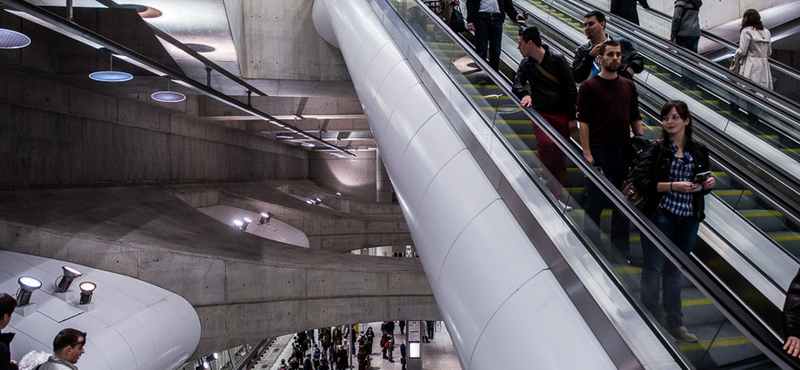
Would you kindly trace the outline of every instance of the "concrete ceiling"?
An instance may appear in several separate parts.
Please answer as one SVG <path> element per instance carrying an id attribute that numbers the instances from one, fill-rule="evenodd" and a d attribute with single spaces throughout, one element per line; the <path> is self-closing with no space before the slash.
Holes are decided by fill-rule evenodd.
<path id="1" fill-rule="evenodd" d="M 261 111 L 334 144 L 352 150 L 374 150 L 376 145 L 338 49 L 326 43 L 315 31 L 311 19 L 312 0 L 300 0 L 288 2 L 273 0 L 140 0 L 134 4 L 159 10 L 161 16 L 143 20 L 184 44 L 200 44 L 213 47 L 214 51 L 201 53 L 205 57 L 269 96 L 252 95 L 252 105 Z M 302 139 L 264 121 L 210 99 L 205 99 L 199 118 L 224 124 L 231 121 L 247 121 L 247 132 L 272 138 L 288 136 L 293 138 L 275 139 L 295 147 Z M 101 86 L 105 94 L 141 100 L 149 91 L 164 90 L 164 79 L 141 70 L 130 83 Z M 161 38 L 157 38 L 185 75 L 205 84 L 208 76 L 205 64 Z M 247 88 L 213 70 L 210 77 L 210 87 L 247 103 Z M 74 0 L 75 8 L 104 8 L 132 4 L 109 0 Z M 83 75 L 58 76 L 63 81 L 90 89 L 92 85 Z M 54 7 L 65 14 L 64 0 L 28 0 L 33 5 Z M 188 94 L 197 93 L 192 90 L 182 90 Z M 115 66 L 126 63 L 115 61 Z"/>

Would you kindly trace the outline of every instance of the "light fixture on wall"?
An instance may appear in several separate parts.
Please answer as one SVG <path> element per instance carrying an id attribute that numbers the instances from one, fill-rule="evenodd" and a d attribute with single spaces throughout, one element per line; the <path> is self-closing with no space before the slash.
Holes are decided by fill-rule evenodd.
<path id="1" fill-rule="evenodd" d="M 167 90 L 154 92 L 151 96 L 152 99 L 161 102 L 170 103 L 174 103 L 183 101 L 187 98 L 185 95 L 179 92 L 174 91 L 170 91 L 170 86 L 171 78 L 167 77 L 168 82 L 167 86 Z"/>
<path id="2" fill-rule="evenodd" d="M 337 192 L 335 193 L 337 196 L 341 196 L 343 194 L 341 192 Z"/>
<path id="3" fill-rule="evenodd" d="M 81 291 L 79 304 L 83 305 L 91 303 L 93 292 L 97 287 L 95 283 L 91 282 L 82 282 L 79 286 Z"/>
<path id="4" fill-rule="evenodd" d="M 316 204 L 320 204 L 324 201 L 321 198 L 317 197 L 316 199 L 315 197 Z"/>
<path id="5" fill-rule="evenodd" d="M 31 39 L 27 36 L 19 32 L 3 28 L 0 28 L 0 49 L 16 49 L 23 48 L 27 46 L 31 43 Z"/>
<path id="6" fill-rule="evenodd" d="M 312 199 L 310 199 L 306 201 L 306 203 L 312 205 L 316 205 L 316 201 Z"/>
<path id="7" fill-rule="evenodd" d="M 259 224 L 263 225 L 264 224 L 269 224 L 270 221 L 273 216 L 274 215 L 269 212 L 263 212 L 260 214 L 259 223 Z"/>
<path id="8" fill-rule="evenodd" d="M 41 287 L 42 285 L 41 281 L 35 278 L 28 276 L 23 276 L 18 279 L 18 283 L 20 287 L 17 294 L 17 302 L 18 306 L 24 306 L 30 303 L 30 299 L 33 292 Z"/>
<path id="9" fill-rule="evenodd" d="M 233 221 L 233 225 L 234 229 L 239 229 L 239 230 L 243 229 L 244 224 L 243 221 L 237 219 Z"/>
<path id="10" fill-rule="evenodd" d="M 89 77 L 93 80 L 103 82 L 123 82 L 128 81 L 133 79 L 133 75 L 127 72 L 115 71 L 113 69 L 113 55 L 110 55 L 110 69 L 107 71 L 99 71 L 89 74 Z"/>
<path id="11" fill-rule="evenodd" d="M 57 291 L 62 292 L 66 292 L 69 288 L 74 279 L 82 275 L 82 273 L 75 269 L 68 266 L 62 266 L 63 273 L 61 277 L 57 278 L 56 282 L 57 286 Z"/>
<path id="12" fill-rule="evenodd" d="M 315 147 L 316 145 L 312 143 L 305 142 L 301 144 L 302 146 L 307 147 Z"/>
<path id="13" fill-rule="evenodd" d="M 251 222 L 252 224 L 252 220 L 249 218 L 245 217 L 243 218 L 244 222 L 242 229 L 242 230 L 246 230 L 247 227 Z"/>

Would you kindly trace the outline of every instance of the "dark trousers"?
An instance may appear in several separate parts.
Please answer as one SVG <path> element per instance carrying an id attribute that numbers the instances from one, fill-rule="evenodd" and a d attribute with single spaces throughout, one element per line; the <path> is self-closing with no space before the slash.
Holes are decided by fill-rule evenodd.
<path id="1" fill-rule="evenodd" d="M 666 256 L 647 238 L 642 238 L 643 266 L 641 277 L 641 299 L 643 304 L 651 313 L 656 320 L 661 322 L 662 316 L 659 304 L 659 293 L 663 291 L 663 307 L 666 314 L 666 324 L 668 328 L 676 328 L 684 325 L 681 307 L 681 272 L 674 264 L 667 260 Z M 659 208 L 652 219 L 654 225 L 679 248 L 687 255 L 692 251 L 698 233 L 699 223 L 695 217 L 681 217 Z"/>
<path id="2" fill-rule="evenodd" d="M 488 63 L 493 70 L 499 70 L 500 55 L 502 38 L 503 21 L 505 16 L 502 14 L 479 13 L 476 21 L 474 25 L 475 29 L 475 50 L 480 57 L 488 60 Z M 487 59 L 487 50 L 488 48 L 489 58 Z"/>
<path id="3" fill-rule="evenodd" d="M 591 152 L 595 162 L 595 167 L 599 167 L 607 179 L 612 183 L 615 188 L 619 189 L 628 176 L 631 160 L 629 148 L 616 148 L 592 147 Z M 601 247 L 600 232 L 600 223 L 601 213 L 607 199 L 600 189 L 591 181 L 587 179 L 585 183 L 586 199 L 585 205 L 584 230 L 592 243 L 597 247 Z M 630 260 L 629 230 L 629 220 L 614 206 L 611 222 L 611 241 L 624 258 Z"/>
<path id="4" fill-rule="evenodd" d="M 699 37 L 685 37 L 677 36 L 675 39 L 676 44 L 687 49 L 692 51 L 696 53 L 698 52 Z"/>

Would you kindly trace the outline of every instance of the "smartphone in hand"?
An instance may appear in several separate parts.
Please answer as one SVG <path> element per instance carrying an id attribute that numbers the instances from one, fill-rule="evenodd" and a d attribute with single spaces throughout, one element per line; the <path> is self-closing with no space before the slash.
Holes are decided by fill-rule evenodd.
<path id="1" fill-rule="evenodd" d="M 707 171 L 696 174 L 693 180 L 693 183 L 698 184 L 700 184 L 706 181 L 709 177 L 711 173 L 711 171 Z"/>

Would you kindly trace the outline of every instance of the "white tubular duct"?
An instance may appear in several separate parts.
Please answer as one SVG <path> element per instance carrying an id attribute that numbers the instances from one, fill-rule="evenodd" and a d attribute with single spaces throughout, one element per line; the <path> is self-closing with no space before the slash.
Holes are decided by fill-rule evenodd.
<path id="1" fill-rule="evenodd" d="M 368 0 L 315 0 L 313 16 L 318 32 L 331 43 L 340 47 L 393 184 L 438 304 L 464 369 L 522 369 L 535 367 L 545 369 L 612 369 L 616 367 L 498 193 L 498 180 L 488 177 L 390 37 Z"/>

